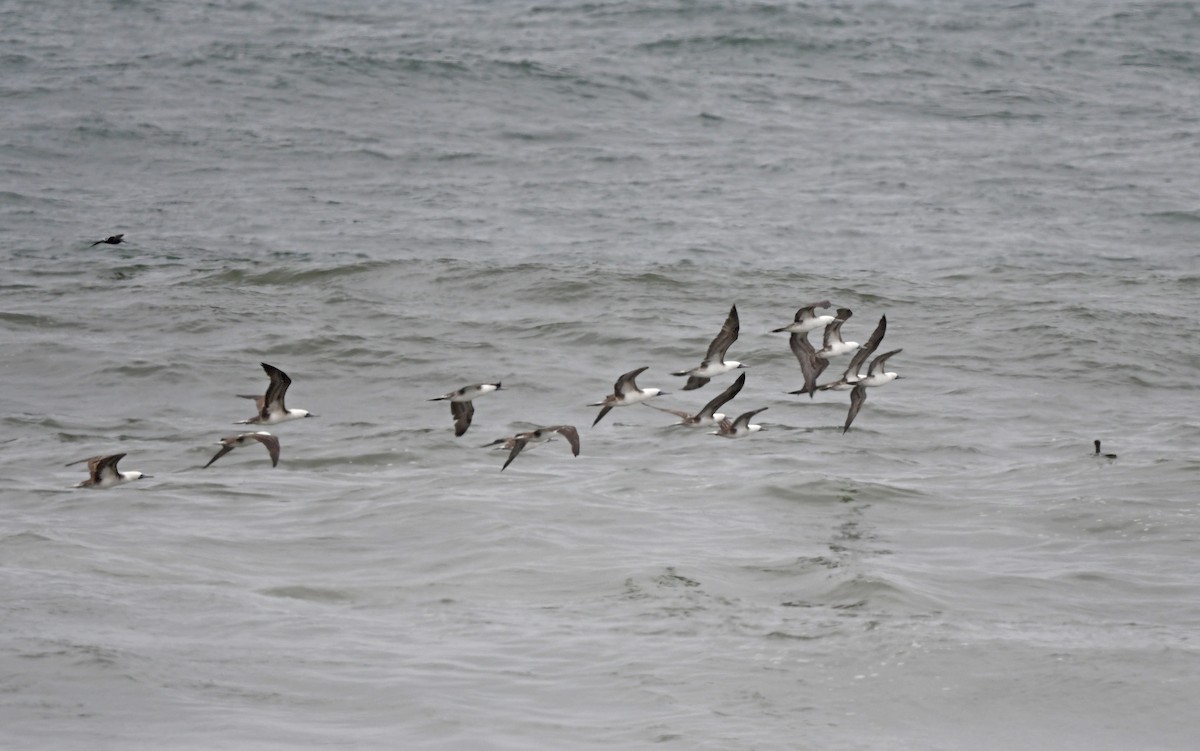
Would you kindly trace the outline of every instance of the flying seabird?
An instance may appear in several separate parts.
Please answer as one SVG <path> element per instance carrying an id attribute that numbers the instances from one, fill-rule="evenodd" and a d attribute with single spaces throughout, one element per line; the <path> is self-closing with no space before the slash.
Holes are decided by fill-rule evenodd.
<path id="1" fill-rule="evenodd" d="M 803 334 L 834 322 L 834 316 L 828 315 L 815 315 L 815 308 L 831 308 L 831 301 L 825 300 L 801 307 L 795 314 L 794 322 L 783 327 L 772 330 L 772 333 L 785 332 Z"/>
<path id="2" fill-rule="evenodd" d="M 827 359 L 854 351 L 860 345 L 856 342 L 847 342 L 843 340 L 841 330 L 842 324 L 852 316 L 852 311 L 846 307 L 838 310 L 834 321 L 827 325 L 824 332 L 822 349 L 815 351 L 816 357 Z"/>
<path id="3" fill-rule="evenodd" d="M 266 363 L 259 363 L 271 379 L 264 396 L 248 395 L 238 395 L 239 397 L 255 400 L 258 411 L 257 415 L 234 424 L 275 424 L 289 420 L 316 416 L 305 409 L 287 409 L 284 402 L 286 393 L 292 381 L 282 370 Z"/>
<path id="4" fill-rule="evenodd" d="M 277 465 L 280 453 L 280 445 L 278 439 L 270 433 L 263 431 L 248 433 L 222 438 L 219 443 L 222 447 L 203 468 L 206 468 L 235 448 L 245 445 L 247 440 L 254 440 L 260 442 L 267 448 L 273 467 Z"/>
<path id="5" fill-rule="evenodd" d="M 807 332 L 793 332 L 789 339 L 789 345 L 800 366 L 804 381 L 803 389 L 788 393 L 797 394 L 808 393 L 812 398 L 818 388 L 816 381 L 828 366 L 830 357 L 850 351 L 858 343 L 842 341 L 840 330 L 842 325 L 853 314 L 849 308 L 839 308 L 836 317 L 821 316 L 832 320 L 826 326 L 824 333 L 824 341 L 822 349 L 818 350 L 808 341 Z"/>
<path id="6" fill-rule="evenodd" d="M 1101 443 L 1098 439 L 1094 441 L 1095 451 L 1094 455 L 1100 457 L 1111 459 L 1115 459 L 1119 456 L 1114 453 L 1101 453 Z"/>
<path id="7" fill-rule="evenodd" d="M 647 403 L 643 405 L 681 417 L 681 421 L 677 424 L 692 427 L 705 427 L 717 424 L 724 420 L 726 415 L 714 411 L 738 395 L 744 385 L 746 374 L 742 373 L 735 382 L 713 399 L 702 407 L 700 411 L 694 415 L 690 414 L 685 411 L 666 408 Z"/>
<path id="8" fill-rule="evenodd" d="M 886 316 L 881 316 L 879 323 L 869 339 L 854 355 L 843 375 L 839 380 L 820 385 L 817 390 L 851 390 L 855 384 L 864 377 L 860 372 L 863 365 L 866 361 L 875 351 L 885 335 L 887 326 Z M 804 393 L 802 391 L 790 393 Z"/>
<path id="9" fill-rule="evenodd" d="M 105 488 L 133 480 L 152 477 L 139 471 L 130 471 L 122 472 L 117 469 L 117 464 L 126 454 L 122 453 L 113 455 L 97 456 L 70 463 L 65 466 L 72 466 L 86 461 L 88 466 L 89 478 L 76 484 L 74 487 L 94 487 Z"/>
<path id="10" fill-rule="evenodd" d="M 465 386 L 457 390 L 429 400 L 430 401 L 449 400 L 452 414 L 455 424 L 455 436 L 460 437 L 467 431 L 471 423 L 474 412 L 472 401 L 478 397 L 501 389 L 501 382 L 491 384 L 480 384 Z"/>
<path id="11" fill-rule="evenodd" d="M 789 338 L 789 343 L 791 350 L 798 361 L 804 380 L 804 386 L 801 390 L 788 393 L 797 394 L 809 393 L 811 398 L 817 389 L 816 380 L 827 367 L 829 363 L 827 359 L 818 357 L 812 344 L 808 341 L 807 333 L 792 333 Z"/>
<path id="12" fill-rule="evenodd" d="M 88 247 L 93 247 L 99 244 L 106 244 L 115 245 L 123 242 L 124 233 L 113 235 L 101 240 L 96 241 Z"/>
<path id="13" fill-rule="evenodd" d="M 843 430 L 843 434 L 847 431 L 866 399 L 866 388 L 883 385 L 901 377 L 894 372 L 877 372 L 877 368 L 882 370 L 888 358 L 902 351 L 900 348 L 878 356 L 870 364 L 867 375 L 856 382 L 851 393 L 851 398 L 849 412 Z"/>
<path id="14" fill-rule="evenodd" d="M 750 419 L 755 415 L 767 409 L 766 407 L 744 413 L 731 422 L 726 419 L 717 424 L 718 429 L 709 434 L 730 438 L 743 438 L 754 432 L 761 431 L 763 427 L 757 424 L 750 424 Z"/>
<path id="15" fill-rule="evenodd" d="M 688 381 L 682 390 L 693 390 L 704 386 L 714 376 L 747 366 L 737 361 L 726 361 L 724 357 L 731 344 L 738 338 L 740 325 L 736 305 L 733 305 L 720 331 L 712 341 L 701 364 L 694 369 L 671 373 L 676 376 L 688 376 Z"/>
<path id="16" fill-rule="evenodd" d="M 606 396 L 602 402 L 589 404 L 586 406 L 598 406 L 602 408 L 593 423 L 593 428 L 614 406 L 625 406 L 644 401 L 652 397 L 666 394 L 657 388 L 639 389 L 634 381 L 636 377 L 648 368 L 647 365 L 622 375 L 614 384 L 614 393 Z"/>
<path id="17" fill-rule="evenodd" d="M 502 472 L 528 444 L 544 443 L 550 441 L 555 433 L 563 435 L 567 440 L 574 456 L 578 456 L 580 451 L 580 440 L 576 427 L 571 425 L 558 425 L 538 428 L 534 430 L 520 433 L 506 439 L 498 439 L 488 446 L 499 446 L 510 451 L 509 455 L 501 469 Z"/>

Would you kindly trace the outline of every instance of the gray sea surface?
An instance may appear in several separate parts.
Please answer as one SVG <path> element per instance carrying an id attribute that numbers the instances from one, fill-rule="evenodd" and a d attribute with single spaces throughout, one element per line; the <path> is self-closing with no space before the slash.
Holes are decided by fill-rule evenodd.
<path id="1" fill-rule="evenodd" d="M 1200 4 L 1032 2 L 415 2 L 14 0 L 0 4 L 0 741 L 4 749 L 955 749 L 1193 749 L 1200 746 L 1200 453 Z M 862 343 L 883 314 L 897 382 L 875 389 L 846 434 L 847 392 L 790 396 L 803 382 L 781 327 L 801 305 L 826 298 L 855 312 L 843 333 Z M 590 426 L 618 374 L 648 365 L 638 384 L 667 390 L 657 405 L 694 411 L 733 381 L 732 373 L 690 393 L 672 372 L 696 365 L 734 303 L 742 325 L 729 356 L 751 366 L 730 414 L 761 408 L 764 431 L 734 442 L 675 425 L 667 413 L 631 405 Z M 270 427 L 283 444 L 278 468 L 254 445 L 201 469 L 268 384 L 259 362 L 282 367 L 294 380 L 286 402 L 319 415 Z M 526 450 L 501 474 L 506 454 L 483 445 L 534 425 L 578 425 L 583 449 L 576 459 L 562 439 Z M 72 489 L 86 472 L 68 461 L 123 451 L 121 467 L 153 476 L 114 489 Z M 505 388 L 478 401 L 471 431 L 455 439 L 448 405 L 428 400 L 465 384 L 497 381 Z"/>

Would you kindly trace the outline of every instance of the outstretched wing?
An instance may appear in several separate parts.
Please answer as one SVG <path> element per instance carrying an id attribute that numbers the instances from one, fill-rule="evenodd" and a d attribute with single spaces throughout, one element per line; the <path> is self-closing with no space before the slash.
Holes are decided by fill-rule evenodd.
<path id="1" fill-rule="evenodd" d="M 855 386 L 851 393 L 851 397 L 850 406 L 846 421 L 842 433 L 846 432 L 857 415 L 866 399 L 866 387 L 861 384 Z"/>
<path id="2" fill-rule="evenodd" d="M 603 406 L 592 424 L 593 427 L 600 422 L 602 418 L 606 416 L 611 410 L 613 406 Z"/>
<path id="3" fill-rule="evenodd" d="M 646 370 L 650 366 L 644 366 L 624 374 L 618 378 L 614 385 L 614 394 L 619 397 L 628 392 L 638 390 L 635 381 L 636 377 Z"/>
<path id="4" fill-rule="evenodd" d="M 792 351 L 798 361 L 804 380 L 804 387 L 798 393 L 809 393 L 811 398 L 815 392 L 817 379 L 828 365 L 828 360 L 816 356 L 814 348 L 807 338 L 807 334 L 792 333 L 789 342 Z"/>
<path id="5" fill-rule="evenodd" d="M 727 318 L 718 334 L 711 342 L 704 358 L 705 363 L 714 361 L 723 362 L 727 350 L 738 337 L 740 329 L 740 325 L 736 305 L 733 305 Z"/>
<path id="6" fill-rule="evenodd" d="M 852 311 L 846 308 L 842 308 L 837 311 L 836 319 L 825 327 L 823 339 L 823 345 L 826 350 L 835 342 L 842 342 L 841 328 L 845 321 L 849 319 L 852 315 Z"/>
<path id="7" fill-rule="evenodd" d="M 710 418 L 719 408 L 732 399 L 740 392 L 743 387 L 745 382 L 746 374 L 743 372 L 734 383 L 705 405 L 697 415 Z"/>
<path id="8" fill-rule="evenodd" d="M 458 402 L 450 402 L 451 411 L 455 424 L 455 437 L 461 437 L 467 431 L 471 423 L 474 412 L 472 401 Z"/>
<path id="9" fill-rule="evenodd" d="M 260 417 L 266 420 L 269 416 L 269 410 L 273 404 L 278 403 L 280 411 L 286 412 L 286 407 L 284 403 L 285 395 L 291 383 L 291 379 L 281 370 L 266 363 L 259 363 L 270 378 L 270 383 L 264 397 L 264 401 L 260 408 Z"/>
<path id="10" fill-rule="evenodd" d="M 844 375 L 848 383 L 858 379 L 861 367 L 880 344 L 886 332 L 887 325 L 886 314 L 880 320 L 872 334 L 865 344 L 854 354 Z"/>
<path id="11" fill-rule="evenodd" d="M 515 438 L 513 447 L 506 461 L 500 470 L 503 471 L 516 457 L 523 449 L 528 442 L 527 434 L 523 434 Z"/>
<path id="12" fill-rule="evenodd" d="M 759 413 L 768 409 L 764 407 L 756 410 L 744 413 L 737 418 L 731 426 L 735 430 L 746 428 L 753 417 Z"/>
<path id="13" fill-rule="evenodd" d="M 571 425 L 562 425 L 548 428 L 558 433 L 566 438 L 570 446 L 574 456 L 578 456 L 580 451 L 580 441 L 577 429 Z"/>
<path id="14" fill-rule="evenodd" d="M 88 466 L 90 475 L 92 480 L 98 483 L 105 475 L 118 476 L 117 464 L 126 454 L 119 454 L 99 457 L 89 460 Z"/>
<path id="15" fill-rule="evenodd" d="M 234 449 L 235 445 L 231 443 L 229 444 L 223 444 L 221 448 L 209 461 L 203 468 L 206 468 L 223 456 L 230 452 Z"/>
<path id="16" fill-rule="evenodd" d="M 832 305 L 829 300 L 824 300 L 801 307 L 795 314 L 794 322 L 798 323 L 811 318 L 815 317 L 815 308 L 828 308 Z"/>
<path id="17" fill-rule="evenodd" d="M 887 359 L 896 354 L 902 352 L 902 349 L 897 349 L 888 352 L 877 357 L 873 360 L 868 371 L 868 375 L 874 375 L 878 369 L 882 371 L 885 366 Z"/>
<path id="18" fill-rule="evenodd" d="M 267 433 L 253 433 L 248 436 L 263 444 L 267 449 L 272 462 L 272 467 L 277 466 L 280 454 L 280 444 L 276 436 Z"/>

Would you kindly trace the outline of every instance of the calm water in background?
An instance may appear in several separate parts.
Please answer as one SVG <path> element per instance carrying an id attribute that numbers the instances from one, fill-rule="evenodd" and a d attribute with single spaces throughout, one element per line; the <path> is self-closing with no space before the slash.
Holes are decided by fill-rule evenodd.
<path id="1" fill-rule="evenodd" d="M 350 3 L 12 2 L 0 6 L 0 420 L 0 744 L 7 748 L 852 749 L 1191 749 L 1200 741 L 1200 555 L 1198 391 L 1200 262 L 1200 11 L 1196 4 L 932 3 Z M 802 304 L 827 297 L 856 311 L 845 334 L 861 342 L 884 313 L 900 381 L 875 391 L 845 436 L 846 394 L 792 397 L 801 377 L 783 335 L 768 335 Z M 752 365 L 732 412 L 760 408 L 768 431 L 736 443 L 670 426 L 671 417 L 642 407 L 617 409 L 593 429 L 594 407 L 620 373 L 648 364 L 640 384 L 672 391 L 660 404 L 696 409 L 732 379 L 689 393 L 668 372 L 695 364 L 734 302 L 743 327 L 730 355 Z M 274 471 L 256 446 L 200 469 L 266 383 L 258 362 L 277 364 L 295 379 L 288 402 L 320 417 L 278 426 L 284 458 Z M 504 455 L 479 446 L 535 423 L 581 426 L 579 458 L 560 440 L 527 452 L 500 475 Z M 153 478 L 107 491 L 70 490 L 84 474 L 66 461 L 116 451 Z M 479 402 L 472 431 L 456 440 L 441 392 L 498 379 L 506 389 Z M 1094 437 L 1121 456 L 1113 463 L 1089 457 Z M 119 231 L 127 244 L 88 246 Z"/>

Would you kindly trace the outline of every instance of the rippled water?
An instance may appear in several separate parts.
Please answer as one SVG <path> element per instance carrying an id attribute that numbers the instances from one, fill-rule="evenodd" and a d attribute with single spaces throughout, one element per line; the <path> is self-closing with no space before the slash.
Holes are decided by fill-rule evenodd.
<path id="1" fill-rule="evenodd" d="M 1090 4 L 485 3 L 263 3 L 13 3 L 0 9 L 0 219 L 0 421 L 1 736 L 10 748 L 533 748 L 1186 749 L 1196 742 L 1200 427 L 1196 417 L 1200 279 L 1196 6 L 1187 3 L 1097 8 Z M 846 394 L 790 397 L 803 381 L 780 327 L 802 304 L 825 298 L 855 311 L 844 333 L 862 342 L 885 313 L 897 382 L 875 390 L 845 436 Z M 764 407 L 765 433 L 725 442 L 644 407 L 621 408 L 589 427 L 618 374 L 647 365 L 638 383 L 671 391 L 659 404 L 695 410 L 732 378 L 686 393 L 670 372 L 696 364 L 733 303 L 742 329 L 729 355 L 751 365 L 731 413 Z M 278 469 L 253 445 L 200 470 L 266 384 L 259 361 L 291 374 L 288 402 L 320 416 L 271 428 L 284 445 Z M 110 451 L 154 477 L 103 492 L 70 489 L 84 474 L 66 462 Z M 505 454 L 481 446 L 535 424 L 578 424 L 580 457 L 561 440 L 527 450 L 501 475 Z M 470 432 L 456 440 L 446 403 L 426 400 L 467 383 L 499 380 L 505 390 L 480 400 Z M 1089 456 L 1097 437 L 1117 461 Z M 126 244 L 89 246 L 120 231 Z"/>

